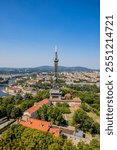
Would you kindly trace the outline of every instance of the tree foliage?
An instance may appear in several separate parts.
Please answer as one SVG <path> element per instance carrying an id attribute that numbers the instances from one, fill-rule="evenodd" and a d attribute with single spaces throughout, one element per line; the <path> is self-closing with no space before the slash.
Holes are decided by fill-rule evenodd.
<path id="1" fill-rule="evenodd" d="M 72 97 L 71 95 L 71 99 L 76 98 L 74 97 L 79 97 L 82 101 L 82 103 L 86 103 L 85 104 L 86 108 L 89 104 L 90 108 L 90 112 L 91 111 L 97 114 L 98 115 L 100 115 L 100 98 L 99 94 L 100 90 L 99 87 L 98 87 L 95 85 L 69 85 L 69 86 L 62 88 L 61 87 L 62 95 L 63 96 L 65 96 L 66 93 L 71 93 Z M 88 104 L 87 106 L 86 105 L 87 104 Z"/>
<path id="2" fill-rule="evenodd" d="M 84 84 L 86 85 L 74 84 L 70 84 L 72 85 L 68 85 L 68 87 L 74 90 L 81 91 L 85 91 L 89 92 L 98 93 L 100 92 L 100 88 L 95 85 L 96 84 L 92 85 L 88 85 Z"/>
<path id="3" fill-rule="evenodd" d="M 72 119 L 74 126 L 75 124 L 76 129 L 80 129 L 84 131 L 85 132 L 89 132 L 93 134 L 99 134 L 99 124 L 94 122 L 92 118 L 89 117 L 86 113 L 86 112 L 81 109 L 79 110 L 77 110 L 75 111 L 73 117 L 73 121 Z"/>
<path id="4" fill-rule="evenodd" d="M 66 111 L 67 113 L 69 110 L 67 107 L 65 111 L 63 108 L 62 106 L 62 108 L 57 106 L 52 105 L 48 107 L 49 106 L 43 105 L 38 111 L 39 119 L 49 121 L 56 125 L 65 125 L 66 123 L 66 121 L 64 119 L 62 114 Z"/>
<path id="5" fill-rule="evenodd" d="M 55 148 L 55 150 L 61 150 L 61 146 L 62 147 L 64 146 L 64 142 L 61 138 L 57 138 L 52 135 L 52 134 L 44 132 L 29 128 L 24 127 L 20 125 L 14 125 L 7 131 L 3 134 L 0 140 L 0 149 L 10 149 L 14 150 L 18 148 L 18 149 L 29 150 L 49 150 L 49 149 L 51 150 Z M 72 147 L 74 147 L 71 142 L 69 145 L 71 144 Z"/>
<path id="6" fill-rule="evenodd" d="M 22 116 L 22 110 L 18 107 L 14 107 L 11 112 L 11 118 L 14 118 L 15 119 Z"/>
<path id="7" fill-rule="evenodd" d="M 19 94 L 15 95 L 17 96 L 9 96 L 2 98 L 0 98 L 0 118 L 7 116 L 9 118 L 14 118 L 19 117 L 22 113 L 24 111 L 33 105 L 36 100 L 36 98 L 35 100 L 32 96 L 31 98 L 31 95 L 26 95 L 30 98 L 26 100 L 25 101 L 25 97 L 23 97 Z"/>
<path id="8" fill-rule="evenodd" d="M 84 103 L 81 104 L 81 107 L 84 111 L 89 112 L 93 109 L 88 105 L 88 104 L 84 102 Z"/>
<path id="9" fill-rule="evenodd" d="M 83 142 L 79 142 L 77 145 L 78 150 L 99 150 L 100 148 L 100 144 L 99 140 L 95 139 L 94 139 L 89 143 L 91 144 L 87 144 Z"/>
<path id="10" fill-rule="evenodd" d="M 49 90 L 41 90 L 43 91 L 39 91 L 36 96 L 37 99 L 41 100 L 47 98 L 49 98 L 50 94 L 49 96 Z"/>
<path id="11" fill-rule="evenodd" d="M 11 128 L 4 132 L 0 138 L 0 150 L 36 150 L 99 150 L 99 141 L 95 139 L 93 140 L 88 144 L 84 143 L 85 142 L 80 142 L 76 145 L 74 145 L 71 141 L 67 140 L 63 140 L 61 137 L 57 138 L 52 135 L 52 134 L 41 131 L 40 131 L 33 129 L 24 127 L 20 125 L 13 125 Z"/>

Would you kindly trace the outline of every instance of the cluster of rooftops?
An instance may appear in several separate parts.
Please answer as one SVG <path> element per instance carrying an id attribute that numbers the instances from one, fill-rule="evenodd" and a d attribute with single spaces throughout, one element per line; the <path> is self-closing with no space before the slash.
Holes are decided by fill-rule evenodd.
<path id="1" fill-rule="evenodd" d="M 40 108 L 44 105 L 47 105 L 48 106 L 52 104 L 52 103 L 54 104 L 59 102 L 60 103 L 66 102 L 67 103 L 71 106 L 72 102 L 73 104 L 72 106 L 78 105 L 80 108 L 81 100 L 79 98 L 75 98 L 72 100 L 65 100 L 49 99 L 43 99 L 43 100 L 36 103 L 34 103 L 34 105 L 25 111 L 22 116 L 17 122 L 22 125 L 26 127 L 28 127 L 39 130 L 48 132 L 52 134 L 56 137 L 59 137 L 62 131 L 63 130 L 59 127 L 56 127 L 51 124 L 51 122 L 35 119 L 35 117 L 36 119 L 38 115 L 37 112 L 39 109 Z"/>
<path id="2" fill-rule="evenodd" d="M 73 129 L 71 129 L 67 127 L 56 126 L 51 124 L 51 122 L 40 120 L 34 118 L 38 118 L 38 111 L 43 105 L 50 106 L 51 104 L 55 105 L 57 103 L 62 103 L 66 102 L 69 106 L 75 108 L 80 109 L 81 102 L 80 98 L 76 97 L 72 99 L 71 98 L 71 94 L 69 93 L 65 94 L 65 99 L 62 99 L 61 93 L 58 86 L 58 61 L 57 48 L 55 48 L 55 52 L 54 67 L 54 78 L 53 87 L 50 91 L 50 98 L 48 99 L 43 99 L 43 100 L 36 103 L 31 107 L 24 112 L 22 117 L 18 120 L 18 123 L 26 127 L 28 127 L 42 131 L 48 132 L 52 134 L 56 137 L 60 137 L 58 136 L 63 135 L 67 137 L 68 138 L 75 137 L 83 137 L 84 134 L 83 131 L 79 131 L 77 132 Z"/>

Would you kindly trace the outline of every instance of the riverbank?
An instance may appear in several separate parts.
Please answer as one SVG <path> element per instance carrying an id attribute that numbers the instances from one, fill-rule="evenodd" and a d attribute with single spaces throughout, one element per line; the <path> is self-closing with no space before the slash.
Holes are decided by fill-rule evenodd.
<path id="1" fill-rule="evenodd" d="M 16 95 L 16 93 L 12 93 L 11 91 L 11 93 L 7 92 L 4 88 L 2 91 L 2 92 L 8 95 Z"/>
<path id="2" fill-rule="evenodd" d="M 3 92 L 3 88 L 4 89 L 6 85 L 0 85 L 0 96 L 7 96 L 7 93 Z"/>
<path id="3" fill-rule="evenodd" d="M 0 96 L 7 96 L 9 94 L 4 90 L 5 88 L 6 87 L 10 84 L 14 82 L 16 78 L 11 78 L 13 79 L 9 79 L 7 84 L 0 84 Z"/>
<path id="4" fill-rule="evenodd" d="M 2 92 L 6 94 L 8 94 L 5 90 L 4 88 L 2 91 Z"/>
<path id="5" fill-rule="evenodd" d="M 0 84 L 7 84 L 8 83 L 8 79 L 6 80 L 0 80 Z"/>

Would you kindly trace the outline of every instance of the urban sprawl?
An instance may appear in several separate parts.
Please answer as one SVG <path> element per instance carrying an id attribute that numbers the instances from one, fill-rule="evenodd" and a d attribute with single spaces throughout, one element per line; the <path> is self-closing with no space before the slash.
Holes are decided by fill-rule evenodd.
<path id="1" fill-rule="evenodd" d="M 85 143 L 89 144 L 93 138 L 99 140 L 99 98 L 100 90 L 99 92 L 100 82 L 100 76 L 99 71 L 85 72 L 75 72 L 77 71 L 69 72 L 59 72 L 58 65 L 58 54 L 56 48 L 55 50 L 54 67 L 54 71 L 50 73 L 46 72 L 24 75 L 26 76 L 18 76 L 20 77 L 14 75 L 15 79 L 13 83 L 6 85 L 2 91 L 7 94 L 13 98 L 20 96 L 22 102 L 15 103 L 15 107 L 11 105 L 12 109 L 11 108 L 11 113 L 8 118 L 8 113 L 2 113 L 2 109 L 0 107 L 0 134 L 4 133 L 4 131 L 7 131 L 12 124 L 16 124 L 25 127 L 52 134 L 54 137 L 66 139 L 70 139 L 75 145 L 82 141 Z M 19 109 L 23 113 L 17 114 L 19 115 L 14 114 L 13 109 Z M 7 98 L 5 97 L 1 97 L 1 104 L 4 103 L 2 100 Z M 4 77 L 8 75 L 1 75 L 1 78 L 6 78 Z M 32 99 L 31 98 L 35 100 L 29 102 L 28 99 Z M 8 125 L 10 121 L 10 126 Z"/>

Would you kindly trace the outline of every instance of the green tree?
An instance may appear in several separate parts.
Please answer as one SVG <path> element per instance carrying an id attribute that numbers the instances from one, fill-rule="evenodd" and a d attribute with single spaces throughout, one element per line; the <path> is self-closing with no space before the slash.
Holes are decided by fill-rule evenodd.
<path id="1" fill-rule="evenodd" d="M 24 101 L 20 104 L 20 107 L 23 112 L 24 111 L 31 107 L 33 105 L 34 101 L 32 100 L 26 100 Z"/>
<path id="2" fill-rule="evenodd" d="M 44 105 L 38 110 L 38 114 L 39 118 L 40 119 L 52 122 L 53 124 L 58 125 L 66 124 L 66 122 L 63 117 L 61 109 L 59 107 L 52 105 L 48 107 L 49 106 Z"/>
<path id="3" fill-rule="evenodd" d="M 65 140 L 63 146 L 62 145 L 62 150 L 77 150 L 77 147 L 75 145 L 74 146 L 70 140 Z"/>
<path id="4" fill-rule="evenodd" d="M 24 149 L 35 150 L 99 150 L 99 141 L 95 139 L 93 140 L 88 144 L 84 143 L 85 142 L 80 142 L 75 146 L 72 142 L 68 140 L 64 140 L 61 138 L 57 138 L 52 135 L 52 134 L 45 132 L 40 131 L 33 129 L 21 126 L 22 125 L 13 125 L 13 126 L 8 129 L 8 130 L 4 132 L 0 138 L 0 149 L 2 150 L 6 150 L 10 149 L 14 150 L 16 149 L 21 150 L 19 149 L 26 150 Z"/>
<path id="5" fill-rule="evenodd" d="M 50 94 L 49 96 L 49 90 L 42 90 L 44 91 L 39 91 L 36 96 L 36 98 L 38 98 L 40 100 L 47 98 L 49 98 Z"/>
<path id="6" fill-rule="evenodd" d="M 54 106 L 50 106 L 48 109 L 47 113 L 48 115 L 48 121 L 50 121 L 54 124 L 59 125 L 66 124 L 66 123 L 62 115 L 62 113 L 58 107 Z"/>
<path id="7" fill-rule="evenodd" d="M 21 94 L 16 94 L 16 96 L 14 98 L 15 104 L 20 104 L 22 102 L 23 98 Z"/>
<path id="8" fill-rule="evenodd" d="M 90 112 L 91 110 L 90 106 L 86 103 L 82 103 L 81 106 L 82 109 L 87 112 Z"/>
<path id="9" fill-rule="evenodd" d="M 68 93 L 72 93 L 72 89 L 70 88 L 61 88 L 62 93 L 62 97 L 63 96 Z"/>
<path id="10" fill-rule="evenodd" d="M 2 96 L 1 98 L 0 96 L 0 106 L 2 104 L 3 100 Z"/>
<path id="11" fill-rule="evenodd" d="M 5 107 L 9 104 L 15 104 L 14 97 L 15 96 L 8 96 L 4 98 L 3 97 L 2 105 L 6 106 Z"/>
<path id="12" fill-rule="evenodd" d="M 100 148 L 100 144 L 99 140 L 95 139 L 94 139 L 90 142 L 90 146 L 89 146 L 91 150 L 99 150 Z"/>
<path id="13" fill-rule="evenodd" d="M 89 144 L 87 144 L 83 142 L 79 142 L 77 145 L 78 150 L 91 150 L 93 149 L 90 149 Z"/>
<path id="14" fill-rule="evenodd" d="M 80 129 L 86 132 L 89 132 L 93 134 L 99 134 L 99 124 L 94 122 L 92 118 L 89 117 L 86 113 L 86 112 L 81 109 L 80 110 L 76 110 L 74 113 L 72 123 L 73 121 L 73 125 L 75 125 L 76 129 Z"/>
<path id="15" fill-rule="evenodd" d="M 24 96 L 24 100 L 32 100 L 33 98 L 32 94 L 28 93 L 27 92 Z"/>
<path id="16" fill-rule="evenodd" d="M 11 117 L 12 108 L 13 110 L 14 106 L 13 104 L 8 104 L 6 110 L 8 119 L 9 118 Z"/>
<path id="17" fill-rule="evenodd" d="M 48 116 L 47 112 L 48 110 L 48 106 L 44 105 L 38 110 L 39 118 L 40 119 L 48 121 Z"/>
<path id="18" fill-rule="evenodd" d="M 59 144 L 57 143 L 52 143 L 52 144 L 48 146 L 48 150 L 61 150 L 61 148 Z"/>
<path id="19" fill-rule="evenodd" d="M 22 114 L 22 112 L 20 108 L 18 107 L 14 107 L 11 112 L 11 118 L 14 118 L 15 119 L 21 116 Z"/>
<path id="20" fill-rule="evenodd" d="M 2 104 L 0 107 L 0 118 L 4 117 L 6 114 L 6 109 Z"/>

